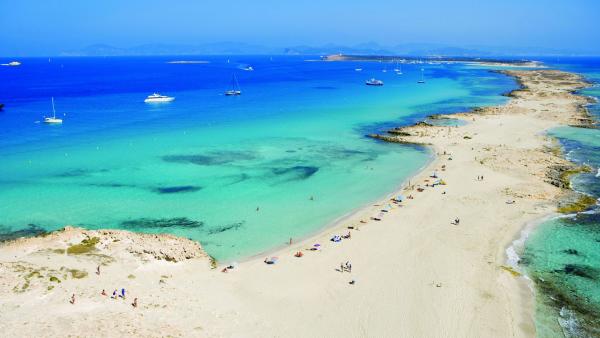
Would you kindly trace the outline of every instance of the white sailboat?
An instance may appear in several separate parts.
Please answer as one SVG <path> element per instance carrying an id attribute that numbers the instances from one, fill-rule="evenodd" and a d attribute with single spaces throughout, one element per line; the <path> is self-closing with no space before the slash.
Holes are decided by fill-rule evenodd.
<path id="1" fill-rule="evenodd" d="M 422 84 L 426 83 L 425 82 L 424 77 L 424 68 L 421 68 L 421 79 L 417 81 L 417 83 Z"/>
<path id="2" fill-rule="evenodd" d="M 63 120 L 59 118 L 56 117 L 56 115 L 54 103 L 54 99 L 52 96 L 52 104 L 53 116 L 51 117 L 45 117 L 44 119 L 44 123 L 49 124 L 62 124 Z"/>
<path id="3" fill-rule="evenodd" d="M 396 60 L 396 68 L 393 70 L 397 73 L 395 74 L 402 75 L 402 72 L 401 65 L 399 65 L 399 64 Z"/>
<path id="4" fill-rule="evenodd" d="M 231 89 L 226 91 L 225 90 L 225 95 L 228 96 L 237 96 L 241 95 L 241 91 L 236 77 L 234 72 L 234 74 L 232 76 L 232 80 Z"/>

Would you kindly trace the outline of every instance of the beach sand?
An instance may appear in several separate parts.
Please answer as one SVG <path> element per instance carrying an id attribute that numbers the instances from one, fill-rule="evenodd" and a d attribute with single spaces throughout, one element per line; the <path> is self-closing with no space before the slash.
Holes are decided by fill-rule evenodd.
<path id="1" fill-rule="evenodd" d="M 551 70 L 505 71 L 518 79 L 524 88 L 512 92 L 508 104 L 449 116 L 469 122 L 460 127 L 441 127 L 422 124 L 398 129 L 392 134 L 377 137 L 393 142 L 427 144 L 437 156 L 428 166 L 393 195 L 346 218 L 313 237 L 248 260 L 223 273 L 224 265 L 212 268 L 210 259 L 195 242 L 167 235 L 145 235 L 119 231 L 90 231 L 72 228 L 43 237 L 17 240 L 0 246 L 0 331 L 5 336 L 140 336 L 257 337 L 528 337 L 536 335 L 533 321 L 534 299 L 526 279 L 506 266 L 506 250 L 526 224 L 555 213 L 558 200 L 569 192 L 551 172 L 556 166 L 571 166 L 556 149 L 556 141 L 544 134 L 548 129 L 561 125 L 585 125 L 590 122 L 584 107 L 587 99 L 570 93 L 587 85 L 577 75 Z M 126 298 L 110 299 L 112 291 L 126 288 Z M 351 232 L 351 238 L 334 244 L 329 238 Z M 394 205 L 389 199 L 398 195 L 415 197 Z M 351 261 L 352 272 L 340 272 L 340 263 Z M 264 257 L 278 256 L 276 264 L 264 264 Z M 427 186 L 441 178 L 446 185 Z M 65 250 L 89 237 L 85 244 Z M 320 250 L 306 250 L 319 242 Z M 305 254 L 300 258 L 293 256 L 298 250 Z M 138 307 L 130 305 L 137 297 Z M 75 304 L 68 302 L 75 293 Z M 430 177 L 436 171 L 438 178 Z"/>

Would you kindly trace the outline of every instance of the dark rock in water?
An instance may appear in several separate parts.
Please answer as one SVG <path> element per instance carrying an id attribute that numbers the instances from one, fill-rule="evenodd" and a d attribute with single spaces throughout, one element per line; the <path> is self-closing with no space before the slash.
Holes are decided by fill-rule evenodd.
<path id="1" fill-rule="evenodd" d="M 173 186 L 171 187 L 161 187 L 153 189 L 153 191 L 154 191 L 161 194 L 184 193 L 193 192 L 201 190 L 203 188 L 196 186 Z"/>
<path id="2" fill-rule="evenodd" d="M 175 218 L 162 218 L 156 219 L 146 218 L 142 218 L 131 220 L 121 222 L 120 226 L 127 229 L 146 228 L 146 229 L 167 228 L 198 228 L 203 226 L 205 224 L 201 221 L 197 221 L 189 219 L 185 217 L 177 217 Z"/>
<path id="3" fill-rule="evenodd" d="M 555 272 L 563 272 L 567 274 L 573 275 L 584 278 L 594 280 L 595 278 L 595 271 L 591 267 L 583 265 L 573 264 L 566 264 L 563 270 L 558 270 Z"/>
<path id="4" fill-rule="evenodd" d="M 214 165 L 221 165 L 238 161 L 249 160 L 255 159 L 256 155 L 252 152 L 232 151 L 224 151 L 220 152 L 210 152 L 205 154 L 185 155 L 168 155 L 162 157 L 163 161 L 175 163 L 186 163 L 209 166 Z"/>
<path id="5" fill-rule="evenodd" d="M 570 255 L 574 255 L 578 256 L 579 254 L 579 252 L 575 249 L 565 249 L 567 250 L 563 250 L 563 252 Z"/>
<path id="6" fill-rule="evenodd" d="M 315 174 L 320 168 L 313 166 L 292 166 L 294 167 L 280 168 L 275 168 L 271 170 L 276 175 L 286 176 L 290 176 L 290 179 L 297 180 L 303 180 L 308 178 Z"/>
<path id="7" fill-rule="evenodd" d="M 547 182 L 557 187 L 567 189 L 571 189 L 570 178 L 571 176 L 577 174 L 585 172 L 590 172 L 591 168 L 584 166 L 579 167 L 570 163 L 569 165 L 553 165 L 549 167 L 546 173 L 546 182 Z"/>
<path id="8" fill-rule="evenodd" d="M 423 126 L 428 127 L 433 126 L 433 124 L 423 121 L 420 121 L 416 123 L 415 122 L 414 126 Z"/>
<path id="9" fill-rule="evenodd" d="M 12 230 L 5 226 L 0 225 L 0 242 L 12 240 L 23 237 L 34 237 L 40 235 L 47 234 L 47 231 L 41 227 L 34 224 L 28 224 L 27 228 L 16 230 Z"/>
<path id="10" fill-rule="evenodd" d="M 134 185 L 118 183 L 91 183 L 93 184 L 88 184 L 88 186 L 100 187 L 101 188 L 136 188 L 136 186 Z"/>
<path id="11" fill-rule="evenodd" d="M 1 103 L 0 104 L 0 111 L 3 110 L 3 109 L 5 105 Z"/>
<path id="12" fill-rule="evenodd" d="M 110 170 L 106 169 L 95 170 L 83 169 L 72 169 L 74 170 L 70 170 L 57 174 L 56 177 L 61 177 L 65 178 L 70 177 L 77 177 L 88 176 L 94 173 L 100 173 L 107 172 Z"/>
<path id="13" fill-rule="evenodd" d="M 244 223 L 245 222 L 235 222 L 237 223 L 233 223 L 218 227 L 210 229 L 206 232 L 210 235 L 219 234 L 217 233 L 222 233 L 229 230 L 236 230 L 240 228 Z"/>

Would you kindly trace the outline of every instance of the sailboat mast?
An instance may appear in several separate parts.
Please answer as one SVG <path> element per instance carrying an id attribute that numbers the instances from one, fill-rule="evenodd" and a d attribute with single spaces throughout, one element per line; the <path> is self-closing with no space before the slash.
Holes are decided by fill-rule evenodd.
<path id="1" fill-rule="evenodd" d="M 52 104 L 53 114 L 53 118 L 56 118 L 55 107 L 54 103 L 54 99 L 52 96 Z"/>

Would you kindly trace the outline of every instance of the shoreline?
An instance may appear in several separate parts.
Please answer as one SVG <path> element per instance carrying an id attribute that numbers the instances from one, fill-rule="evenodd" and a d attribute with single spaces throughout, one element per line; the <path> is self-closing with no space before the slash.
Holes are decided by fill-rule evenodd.
<path id="1" fill-rule="evenodd" d="M 511 92 L 509 102 L 501 106 L 477 108 L 469 112 L 440 115 L 468 121 L 466 125 L 449 127 L 418 124 L 394 129 L 400 133 L 380 135 L 384 141 L 426 145 L 431 151 L 432 159 L 406 181 L 395 192 L 350 213 L 311 236 L 269 252 L 280 257 L 276 265 L 267 265 L 262 262 L 263 253 L 244 261 L 226 274 L 210 268 L 206 259 L 186 259 L 174 264 L 149 258 L 141 263 L 136 255 L 112 252 L 108 240 L 92 252 L 124 260 L 108 263 L 103 274 L 78 280 L 69 279 L 52 290 L 45 290 L 46 284 L 28 286 L 32 290 L 11 295 L 5 285 L 24 276 L 9 269 L 3 262 L 18 260 L 39 264 L 73 265 L 91 272 L 97 262 L 94 257 L 57 255 L 50 252 L 58 243 L 75 245 L 54 232 L 48 238 L 26 239 L 0 245 L 1 293 L 9 293 L 9 300 L 0 301 L 0 313 L 12 309 L 4 323 L 16 325 L 22 316 L 38 310 L 29 306 L 15 307 L 28 292 L 43 295 L 45 304 L 58 309 L 54 316 L 43 316 L 39 327 L 27 327 L 31 334 L 42 332 L 44 324 L 54 326 L 56 318 L 77 321 L 66 332 L 79 335 L 88 315 L 100 316 L 98 336 L 114 327 L 127 333 L 170 334 L 220 336 L 297 336 L 315 335 L 422 336 L 512 336 L 525 337 L 535 335 L 533 298 L 524 278 L 516 277 L 501 267 L 507 263 L 506 251 L 528 224 L 555 212 L 558 199 L 569 192 L 545 176 L 551 165 L 568 165 L 566 160 L 548 150 L 552 138 L 539 133 L 561 124 L 585 124 L 589 119 L 572 88 L 585 86 L 580 77 L 564 71 L 506 71 L 530 85 Z M 108 305 L 97 297 L 97 287 L 106 284 L 126 284 L 144 305 L 134 312 Z M 86 309 L 83 313 L 63 304 L 74 288 L 80 291 Z M 350 259 L 355 267 L 351 273 L 333 271 L 339 263 Z M 347 232 L 352 233 L 352 239 L 333 244 L 328 238 Z M 447 184 L 432 187 L 430 174 L 435 171 Z M 389 198 L 398 194 L 415 197 L 392 205 Z M 177 305 L 172 314 L 161 311 L 161 304 Z M 314 241 L 322 244 L 317 252 L 306 250 Z M 131 270 L 143 277 L 129 280 L 125 276 Z M 65 331 L 46 331 L 46 335 L 65 335 Z M 292 257 L 294 251 L 304 252 L 304 258 Z M 135 240 L 140 234 L 128 233 L 126 237 Z M 140 324 L 128 328 L 127 323 L 140 320 Z M 459 216 L 460 224 L 448 224 Z M 357 280 L 356 285 L 348 285 L 348 280 Z M 505 204 L 508 198 L 518 202 Z M 371 220 L 381 214 L 381 221 Z M 485 180 L 474 179 L 484 174 Z"/>
<path id="2" fill-rule="evenodd" d="M 399 186 L 383 196 L 357 207 L 345 214 L 338 217 L 304 236 L 297 238 L 293 238 L 292 247 L 288 244 L 282 244 L 272 248 L 263 251 L 259 253 L 236 259 L 217 261 L 220 266 L 226 266 L 232 263 L 237 262 L 241 263 L 263 258 L 266 256 L 272 256 L 282 251 L 301 244 L 305 244 L 323 236 L 323 234 L 335 229 L 339 230 L 344 228 L 343 223 L 347 221 L 351 221 L 358 215 L 366 210 L 374 207 L 374 206 L 389 200 L 398 194 L 407 187 L 407 183 L 414 179 L 427 170 L 436 160 L 436 155 L 427 146 L 417 145 L 418 146 L 424 147 L 424 151 L 428 152 L 430 156 L 425 164 L 400 183 Z"/>

